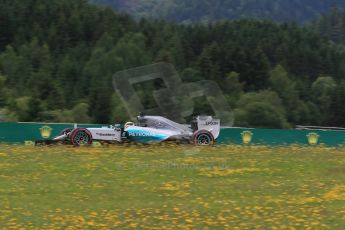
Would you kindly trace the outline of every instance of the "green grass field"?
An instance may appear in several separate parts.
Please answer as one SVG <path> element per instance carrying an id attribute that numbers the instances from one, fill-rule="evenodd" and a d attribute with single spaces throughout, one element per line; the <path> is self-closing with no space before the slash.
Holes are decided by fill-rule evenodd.
<path id="1" fill-rule="evenodd" d="M 51 147 L 0 146 L 0 229 L 125 229 L 129 228 L 138 229 L 345 229 L 345 148 L 305 147 L 294 146 L 277 148 L 263 147 L 220 146 L 216 147 L 174 146 L 117 146 L 78 148 L 61 146 Z"/>

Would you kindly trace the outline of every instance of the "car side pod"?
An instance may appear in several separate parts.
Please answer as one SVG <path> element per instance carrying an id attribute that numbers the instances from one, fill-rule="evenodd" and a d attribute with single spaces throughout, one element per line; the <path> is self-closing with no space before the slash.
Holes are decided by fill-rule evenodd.
<path id="1" fill-rule="evenodd" d="M 92 135 L 90 131 L 88 129 L 84 128 L 77 128 L 73 130 L 72 130 L 69 136 L 70 138 L 71 143 L 75 146 L 88 146 L 92 144 Z"/>
<path id="2" fill-rule="evenodd" d="M 193 137 L 194 145 L 212 145 L 216 142 L 215 141 L 213 134 L 209 131 L 205 130 L 199 130 L 193 134 Z"/>

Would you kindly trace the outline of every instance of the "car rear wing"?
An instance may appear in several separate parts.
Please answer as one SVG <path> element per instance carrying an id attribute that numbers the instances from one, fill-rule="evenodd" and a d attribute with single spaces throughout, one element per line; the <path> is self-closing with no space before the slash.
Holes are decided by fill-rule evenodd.
<path id="1" fill-rule="evenodd" d="M 220 119 L 216 119 L 211 116 L 199 116 L 195 118 L 194 118 L 191 125 L 193 131 L 204 130 L 211 132 L 215 139 L 217 139 L 219 135 L 220 131 Z"/>

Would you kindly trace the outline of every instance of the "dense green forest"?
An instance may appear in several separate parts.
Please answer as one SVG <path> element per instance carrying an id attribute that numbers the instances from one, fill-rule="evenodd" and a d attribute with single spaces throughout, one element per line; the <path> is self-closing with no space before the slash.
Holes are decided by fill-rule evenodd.
<path id="1" fill-rule="evenodd" d="M 332 8 L 330 12 L 322 17 L 318 20 L 313 23 L 313 27 L 314 25 L 317 32 L 318 31 L 322 36 L 327 38 L 335 42 L 340 43 L 345 43 L 345 8 Z"/>
<path id="2" fill-rule="evenodd" d="M 232 19 L 254 18 L 261 19 L 268 19 L 281 22 L 293 21 L 302 23 L 303 22 L 310 21 L 320 16 L 326 12 L 332 7 L 337 6 L 345 6 L 344 0 L 211 0 L 123 0 L 90 0 L 91 2 L 104 5 L 110 6 L 119 11 L 124 11 L 136 17 L 157 18 L 173 21 L 186 23 L 197 22 L 208 22 L 217 20 Z"/>
<path id="3" fill-rule="evenodd" d="M 279 24 L 267 21 L 250 20 L 227 21 L 210 24 L 181 25 L 168 22 L 144 19 L 136 21 L 126 14 L 115 13 L 111 9 L 88 4 L 86 0 L 5 0 L 0 2 L 0 120 L 11 121 L 97 122 L 104 123 L 126 120 L 127 116 L 118 96 L 114 92 L 111 82 L 112 75 L 116 72 L 129 68 L 163 61 L 173 63 L 185 82 L 206 79 L 215 80 L 222 88 L 231 106 L 235 109 L 236 125 L 243 126 L 270 127 L 290 127 L 296 124 L 312 125 L 345 126 L 345 56 L 344 35 L 344 26 L 339 26 L 345 19 L 343 10 L 334 10 L 313 25 L 301 27 L 295 24 Z"/>

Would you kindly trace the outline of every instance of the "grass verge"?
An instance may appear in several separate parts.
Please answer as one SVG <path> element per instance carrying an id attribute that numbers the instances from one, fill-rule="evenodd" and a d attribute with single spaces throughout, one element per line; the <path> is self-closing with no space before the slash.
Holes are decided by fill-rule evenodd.
<path id="1" fill-rule="evenodd" d="M 0 148 L 0 229 L 111 229 L 115 228 L 128 229 L 132 228 L 143 229 L 237 229 L 345 229 L 345 148 L 307 147 L 292 146 L 288 147 L 240 146 L 197 147 L 193 146 L 118 146 L 79 148 L 60 146 L 50 147 L 2 146 Z"/>

